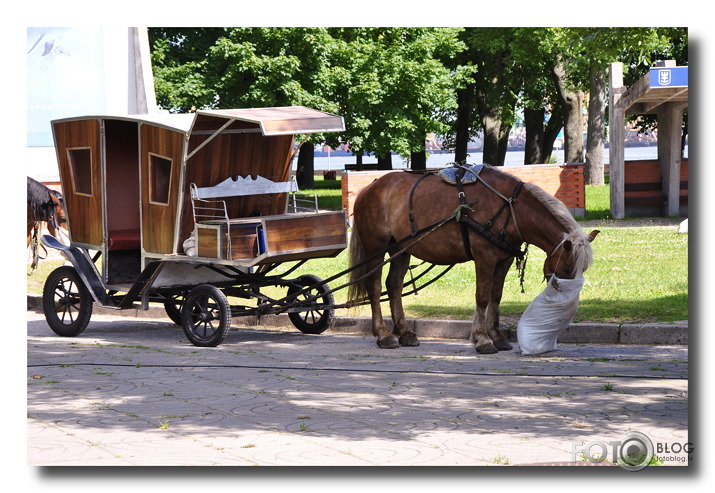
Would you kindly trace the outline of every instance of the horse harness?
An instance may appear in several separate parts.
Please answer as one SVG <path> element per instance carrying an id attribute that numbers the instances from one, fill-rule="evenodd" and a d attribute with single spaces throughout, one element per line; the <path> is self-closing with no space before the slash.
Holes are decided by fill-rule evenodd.
<path id="1" fill-rule="evenodd" d="M 47 258 L 47 250 L 43 244 L 39 240 L 39 234 L 42 222 L 48 222 L 58 231 L 60 226 L 59 217 L 58 219 L 55 207 L 49 208 L 49 211 L 46 217 L 41 218 L 33 217 L 33 223 L 31 240 L 30 245 L 32 257 L 31 268 L 31 272 L 27 276 L 34 274 L 39 264 L 39 260 Z M 44 257 L 40 254 L 39 249 L 41 247 L 44 253 Z M 58 196 L 58 200 L 63 201 L 62 196 Z"/>
<path id="2" fill-rule="evenodd" d="M 457 188 L 460 205 L 453 211 L 452 216 L 460 225 L 466 255 L 469 260 L 474 260 L 471 250 L 469 238 L 469 229 L 473 230 L 487 239 L 511 256 L 517 258 L 517 268 L 520 272 L 523 290 L 523 279 L 528 249 L 528 243 L 523 250 L 509 243 L 505 239 L 509 223 L 513 220 L 515 229 L 521 240 L 521 243 L 525 243 L 519 229 L 513 205 L 523 188 L 525 182 L 519 181 L 511 194 L 508 198 L 490 185 L 479 176 L 479 170 L 460 165 L 456 165 L 457 170 L 453 177 Z M 476 221 L 467 214 L 478 201 L 478 198 L 468 204 L 463 187 L 463 179 L 467 172 L 476 178 L 475 182 L 480 183 L 503 200 L 504 202 L 494 215 L 483 224 Z M 409 196 L 409 217 L 413 235 L 417 231 L 413 208 L 413 199 L 415 191 L 422 180 L 436 172 L 425 172 L 414 184 Z M 491 230 L 492 227 L 506 211 L 506 215 L 501 230 L 497 233 Z"/>

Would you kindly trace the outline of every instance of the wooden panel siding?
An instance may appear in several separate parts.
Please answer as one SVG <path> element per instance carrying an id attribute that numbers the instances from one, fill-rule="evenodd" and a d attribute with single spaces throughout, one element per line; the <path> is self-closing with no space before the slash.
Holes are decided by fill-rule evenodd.
<path id="1" fill-rule="evenodd" d="M 103 185 L 103 179 L 101 167 L 100 125 L 97 119 L 86 120 L 55 122 L 53 125 L 59 169 L 64 196 L 67 215 L 69 219 L 70 235 L 73 242 L 99 246 L 104 242 L 104 221 L 102 207 Z M 91 196 L 74 193 L 73 187 L 71 165 L 68 155 L 68 149 L 77 149 L 79 148 L 89 148 L 91 152 Z"/>
<path id="2" fill-rule="evenodd" d="M 334 246 L 344 243 L 346 230 L 345 217 L 341 212 L 327 214 L 286 217 L 264 219 L 264 231 L 266 246 L 266 252 L 272 254 L 281 252 L 294 251 Z"/>
<path id="3" fill-rule="evenodd" d="M 183 133 L 162 128 L 147 124 L 141 124 L 141 179 L 142 187 L 141 191 L 142 207 L 142 237 L 143 247 L 146 252 L 169 254 L 174 253 L 174 243 L 176 236 L 176 224 L 177 210 L 180 202 L 179 193 L 181 167 L 185 137 Z M 171 161 L 171 175 L 169 185 L 168 204 L 151 203 L 151 195 L 149 174 L 152 154 Z"/>

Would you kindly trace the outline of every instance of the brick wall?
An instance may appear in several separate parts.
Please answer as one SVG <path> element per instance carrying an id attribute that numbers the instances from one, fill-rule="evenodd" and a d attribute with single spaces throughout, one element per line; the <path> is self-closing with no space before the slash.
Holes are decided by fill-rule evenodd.
<path id="1" fill-rule="evenodd" d="M 624 168 L 624 184 L 661 183 L 660 165 L 658 160 L 640 160 L 638 161 L 626 161 Z M 688 159 L 682 159 L 680 172 L 682 185 L 681 188 L 681 197 L 687 197 L 688 191 L 686 184 L 688 180 Z"/>
<path id="2" fill-rule="evenodd" d="M 662 215 L 665 199 L 662 189 L 662 184 L 659 160 L 634 160 L 625 162 L 624 169 L 624 198 L 627 215 Z M 688 190 L 688 159 L 681 159 L 680 177 L 681 187 L 680 192 L 681 214 L 687 214 Z"/>
<path id="3" fill-rule="evenodd" d="M 532 182 L 539 186 L 549 193 L 560 199 L 571 211 L 575 216 L 583 216 L 585 212 L 585 192 L 583 164 L 570 164 L 568 165 L 534 165 L 515 167 L 499 168 L 527 182 Z M 394 171 L 364 171 L 362 172 L 344 172 L 341 179 L 343 208 L 351 215 L 354 202 L 360 190 L 383 175 Z"/>

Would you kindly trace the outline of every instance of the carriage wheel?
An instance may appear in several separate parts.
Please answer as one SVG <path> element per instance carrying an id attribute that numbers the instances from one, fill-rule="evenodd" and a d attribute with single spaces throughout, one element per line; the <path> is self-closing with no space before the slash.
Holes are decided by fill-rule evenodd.
<path id="1" fill-rule="evenodd" d="M 308 274 L 299 277 L 294 284 L 289 287 L 288 292 L 289 296 L 300 291 L 304 288 L 310 286 L 315 286 L 304 293 L 297 296 L 296 301 L 306 300 L 313 297 L 318 297 L 313 301 L 314 307 L 306 311 L 296 312 L 289 312 L 289 318 L 294 326 L 304 333 L 309 334 L 320 334 L 330 327 L 334 318 L 334 310 L 331 305 L 334 305 L 334 298 L 327 284 L 320 282 L 323 280 L 317 276 Z"/>
<path id="2" fill-rule="evenodd" d="M 181 315 L 183 303 L 184 303 L 186 293 L 182 291 L 181 293 L 171 295 L 166 297 L 169 298 L 164 303 L 164 307 L 167 314 L 171 321 L 178 325 L 182 326 L 182 315 Z"/>
<path id="3" fill-rule="evenodd" d="M 204 284 L 196 287 L 190 291 L 183 304 L 181 315 L 183 329 L 188 339 L 195 345 L 201 347 L 214 347 L 219 345 L 225 338 L 230 328 L 231 322 L 231 314 L 229 302 L 224 294 L 213 285 Z"/>
<path id="4" fill-rule="evenodd" d="M 79 335 L 87 326 L 91 318 L 93 300 L 88 290 L 75 269 L 69 266 L 62 266 L 50 273 L 44 285 L 43 292 L 43 308 L 46 320 L 51 329 L 57 334 L 64 337 L 73 337 Z"/>

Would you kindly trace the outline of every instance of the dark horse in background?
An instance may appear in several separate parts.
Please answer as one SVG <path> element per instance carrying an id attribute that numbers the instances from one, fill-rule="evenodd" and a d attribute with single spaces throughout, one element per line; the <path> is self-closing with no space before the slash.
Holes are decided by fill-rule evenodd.
<path id="1" fill-rule="evenodd" d="M 512 175 L 484 165 L 476 182 L 462 186 L 462 199 L 455 185 L 448 184 L 435 174 L 425 176 L 407 172 L 395 172 L 384 175 L 362 190 L 355 202 L 352 235 L 350 244 L 351 280 L 349 299 L 355 303 L 369 299 L 372 311 L 372 330 L 380 348 L 419 345 L 416 334 L 408 329 L 402 304 L 403 281 L 412 255 L 433 264 L 448 265 L 474 260 L 476 271 L 476 307 L 472 329 L 472 338 L 477 352 L 486 354 L 513 348 L 499 329 L 499 308 L 506 275 L 523 243 L 535 245 L 548 254 L 543 267 L 544 275 L 564 279 L 579 277 L 592 262 L 593 257 L 590 243 L 599 231 L 584 234 L 564 204 L 534 184 L 522 182 Z M 380 264 L 385 260 L 381 252 L 388 252 L 392 257 L 386 283 L 393 323 L 393 332 L 388 331 L 383 320 L 380 303 L 382 284 Z M 502 241 L 501 246 L 471 226 L 463 229 L 462 220 L 469 220 L 492 229 Z M 424 233 L 423 238 L 404 251 L 401 240 L 438 223 L 437 228 Z M 463 216 L 459 221 L 448 219 Z M 504 248 L 505 243 L 516 248 Z"/>
<path id="2" fill-rule="evenodd" d="M 38 238 L 42 223 L 46 223 L 47 231 L 53 236 L 57 237 L 61 228 L 66 227 L 66 218 L 62 196 L 59 192 L 50 189 L 41 183 L 27 176 L 27 247 L 32 246 L 32 271 L 36 269 L 39 258 L 38 250 L 39 246 Z"/>

